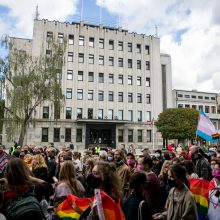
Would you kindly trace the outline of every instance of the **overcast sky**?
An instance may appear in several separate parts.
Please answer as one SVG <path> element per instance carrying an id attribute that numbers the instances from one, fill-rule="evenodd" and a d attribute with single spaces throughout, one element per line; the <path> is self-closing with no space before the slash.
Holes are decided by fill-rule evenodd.
<path id="1" fill-rule="evenodd" d="M 82 13 L 85 21 L 92 23 L 99 23 L 100 19 L 105 25 L 115 26 L 119 25 L 131 32 L 143 33 L 147 35 L 155 35 L 155 26 L 158 26 L 158 34 L 161 40 L 161 52 L 170 54 L 172 59 L 173 88 L 181 89 L 218 92 L 220 91 L 220 0 L 83 0 L 83 10 L 81 10 L 82 0 L 0 0 L 0 35 L 7 34 L 11 36 L 26 38 L 31 38 L 33 30 L 33 22 L 36 4 L 39 8 L 39 18 L 42 19 L 65 21 L 73 21 L 79 19 Z"/>

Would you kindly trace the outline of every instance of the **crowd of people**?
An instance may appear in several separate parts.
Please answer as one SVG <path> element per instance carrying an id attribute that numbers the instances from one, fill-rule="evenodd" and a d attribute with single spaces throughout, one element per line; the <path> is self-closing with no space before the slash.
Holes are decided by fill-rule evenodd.
<path id="1" fill-rule="evenodd" d="M 210 220 L 220 220 L 220 148 L 214 149 L 211 155 L 207 155 L 198 145 L 191 145 L 186 152 L 180 144 L 177 148 L 172 147 L 165 150 L 156 150 L 152 152 L 147 148 L 143 149 L 141 155 L 136 155 L 134 145 L 127 148 L 123 145 L 117 149 L 110 148 L 94 152 L 94 149 L 87 149 L 81 156 L 81 153 L 74 151 L 74 146 L 63 146 L 59 148 L 55 146 L 51 144 L 47 147 L 30 146 L 26 145 L 22 147 L 13 146 L 7 154 L 0 144 L 0 219 L 17 220 L 23 220 L 28 219 L 37 220 L 48 219 L 46 220 L 58 219 L 62 219 L 56 211 L 60 204 L 67 200 L 69 195 L 73 195 L 79 198 L 97 198 L 94 191 L 98 189 L 102 191 L 113 205 L 113 211 L 118 220 L 148 220 L 152 219 L 181 220 L 198 220 L 198 212 L 195 200 L 190 190 L 190 183 L 189 178 L 197 178 L 210 181 L 209 200 L 208 212 L 206 218 Z M 76 219 L 95 220 L 102 220 L 100 212 L 99 204 L 96 200 L 91 199 L 89 207 L 83 212 L 74 202 L 71 206 L 81 215 Z M 104 214 L 105 220 L 113 220 L 106 211 Z M 103 207 L 105 202 L 103 198 Z"/>

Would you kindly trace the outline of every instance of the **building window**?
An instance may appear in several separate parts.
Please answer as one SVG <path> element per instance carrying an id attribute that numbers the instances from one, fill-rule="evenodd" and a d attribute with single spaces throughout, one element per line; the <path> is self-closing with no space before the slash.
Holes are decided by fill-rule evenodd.
<path id="1" fill-rule="evenodd" d="M 118 100 L 119 102 L 123 102 L 123 92 L 119 92 L 118 95 Z"/>
<path id="2" fill-rule="evenodd" d="M 146 70 L 150 70 L 150 61 L 146 61 Z"/>
<path id="3" fill-rule="evenodd" d="M 142 111 L 137 111 L 137 121 L 141 122 L 142 120 Z"/>
<path id="4" fill-rule="evenodd" d="M 103 119 L 103 109 L 98 109 L 98 119 Z"/>
<path id="5" fill-rule="evenodd" d="M 151 122 L 151 111 L 147 111 L 146 114 L 146 118 L 147 122 Z"/>
<path id="6" fill-rule="evenodd" d="M 49 117 L 49 107 L 47 106 L 43 106 L 43 117 L 44 119 L 48 119 Z"/>
<path id="7" fill-rule="evenodd" d="M 66 99 L 72 99 L 72 89 L 68 88 L 66 90 Z"/>
<path id="8" fill-rule="evenodd" d="M 118 110 L 118 120 L 123 120 L 123 110 Z"/>
<path id="9" fill-rule="evenodd" d="M 185 98 L 190 98 L 190 95 L 185 95 Z"/>
<path id="10" fill-rule="evenodd" d="M 60 142 L 60 128 L 54 128 L 54 132 L 53 141 L 56 142 Z"/>
<path id="11" fill-rule="evenodd" d="M 73 45 L 74 43 L 74 35 L 69 35 L 68 40 L 69 45 Z"/>
<path id="12" fill-rule="evenodd" d="M 118 129 L 118 142 L 124 142 L 124 140 L 123 136 L 124 130 L 122 129 Z"/>
<path id="13" fill-rule="evenodd" d="M 84 63 L 84 54 L 83 53 L 79 53 L 78 56 L 78 62 L 80 63 Z"/>
<path id="14" fill-rule="evenodd" d="M 69 62 L 73 62 L 73 52 L 68 52 L 68 56 L 67 61 Z"/>
<path id="15" fill-rule="evenodd" d="M 83 71 L 78 71 L 78 81 L 83 81 Z"/>
<path id="16" fill-rule="evenodd" d="M 114 120 L 113 119 L 113 109 L 109 109 L 108 112 L 108 119 Z"/>
<path id="17" fill-rule="evenodd" d="M 137 103 L 142 103 L 142 95 L 143 94 L 139 93 L 137 95 Z"/>
<path id="18" fill-rule="evenodd" d="M 180 97 L 183 97 L 183 94 L 179 94 L 176 96 Z"/>
<path id="19" fill-rule="evenodd" d="M 133 101 L 133 93 L 128 93 L 128 103 L 132 103 Z"/>
<path id="20" fill-rule="evenodd" d="M 147 141 L 148 143 L 151 142 L 152 138 L 152 131 L 151 130 L 147 130 Z"/>
<path id="21" fill-rule="evenodd" d="M 141 60 L 137 60 L 137 69 L 141 69 Z"/>
<path id="22" fill-rule="evenodd" d="M 128 45 L 128 52 L 132 52 L 132 43 L 129 42 Z"/>
<path id="23" fill-rule="evenodd" d="M 141 44 L 137 44 L 137 53 L 141 53 Z"/>
<path id="24" fill-rule="evenodd" d="M 93 109 L 92 108 L 88 108 L 88 119 L 93 119 Z"/>
<path id="25" fill-rule="evenodd" d="M 82 108 L 77 108 L 77 119 L 82 119 L 82 116 L 83 112 Z"/>
<path id="26" fill-rule="evenodd" d="M 109 40 L 109 50 L 114 50 L 114 41 L 113 40 Z"/>
<path id="27" fill-rule="evenodd" d="M 88 90 L 88 100 L 93 100 L 93 90 Z"/>
<path id="28" fill-rule="evenodd" d="M 145 45 L 145 52 L 148 56 L 150 53 L 150 46 L 149 45 Z"/>
<path id="29" fill-rule="evenodd" d="M 99 91 L 98 94 L 98 101 L 104 101 L 104 91 Z"/>
<path id="30" fill-rule="evenodd" d="M 94 55 L 93 54 L 89 54 L 89 64 L 94 64 Z"/>
<path id="31" fill-rule="evenodd" d="M 114 66 L 114 58 L 113 57 L 109 57 L 109 66 Z"/>
<path id="32" fill-rule="evenodd" d="M 104 65 L 104 56 L 99 56 L 99 65 Z"/>
<path id="33" fill-rule="evenodd" d="M 84 36 L 79 36 L 79 46 L 84 46 Z"/>
<path id="34" fill-rule="evenodd" d="M 83 100 L 83 90 L 82 89 L 78 89 L 77 92 L 77 100 Z"/>
<path id="35" fill-rule="evenodd" d="M 76 129 L 76 142 L 82 142 L 82 129 Z"/>
<path id="36" fill-rule="evenodd" d="M 142 85 L 141 81 L 142 81 L 140 76 L 138 76 L 137 79 L 137 86 L 141 86 Z"/>
<path id="37" fill-rule="evenodd" d="M 114 95 L 113 91 L 109 91 L 108 98 L 109 96 L 109 100 L 107 101 L 114 101 Z"/>
<path id="38" fill-rule="evenodd" d="M 65 142 L 71 142 L 71 128 L 65 128 Z"/>
<path id="39" fill-rule="evenodd" d="M 203 99 L 203 96 L 198 96 L 198 99 Z"/>
<path id="40" fill-rule="evenodd" d="M 191 98 L 196 99 L 196 95 L 192 95 Z"/>
<path id="41" fill-rule="evenodd" d="M 132 110 L 128 110 L 128 121 L 133 121 L 133 111 Z"/>
<path id="42" fill-rule="evenodd" d="M 114 75 L 113 74 L 109 74 L 109 84 L 114 84 Z"/>
<path id="43" fill-rule="evenodd" d="M 197 106 L 196 105 L 192 105 L 192 109 L 197 109 Z"/>
<path id="44" fill-rule="evenodd" d="M 185 108 L 190 108 L 190 105 L 189 104 L 185 104 Z"/>
<path id="45" fill-rule="evenodd" d="M 49 57 L 52 55 L 52 51 L 50 50 L 46 50 L 46 56 Z"/>
<path id="46" fill-rule="evenodd" d="M 209 100 L 209 97 L 205 96 L 205 100 Z"/>
<path id="47" fill-rule="evenodd" d="M 132 85 L 133 84 L 132 80 L 133 82 L 132 77 L 133 76 L 128 76 L 128 85 Z"/>
<path id="48" fill-rule="evenodd" d="M 123 84 L 123 75 L 118 75 L 118 84 Z"/>
<path id="49" fill-rule="evenodd" d="M 141 130 L 137 130 L 138 136 L 138 142 L 142 142 L 143 140 L 143 131 Z"/>
<path id="50" fill-rule="evenodd" d="M 94 73 L 93 72 L 89 72 L 88 75 L 88 81 L 90 82 L 94 82 Z"/>
<path id="51" fill-rule="evenodd" d="M 41 141 L 44 142 L 48 142 L 48 128 L 42 128 L 42 136 Z"/>
<path id="52" fill-rule="evenodd" d="M 129 128 L 128 133 L 128 142 L 133 142 L 133 130 L 130 130 Z"/>
<path id="53" fill-rule="evenodd" d="M 99 47 L 100 49 L 104 49 L 104 39 L 101 39 L 100 37 L 99 42 Z"/>
<path id="54" fill-rule="evenodd" d="M 146 94 L 146 104 L 151 104 L 151 98 L 150 94 Z"/>
<path id="55" fill-rule="evenodd" d="M 148 76 L 146 79 L 146 87 L 150 87 L 150 78 Z"/>
<path id="56" fill-rule="evenodd" d="M 73 71 L 71 70 L 67 70 L 67 80 L 72 80 L 73 78 Z"/>
<path id="57" fill-rule="evenodd" d="M 216 114 L 216 107 L 215 106 L 211 106 L 211 113 Z"/>
<path id="58" fill-rule="evenodd" d="M 123 58 L 118 58 L 118 65 L 119 67 L 123 67 Z"/>
<path id="59" fill-rule="evenodd" d="M 216 97 L 211 97 L 211 100 L 216 100 Z"/>
<path id="60" fill-rule="evenodd" d="M 89 37 L 89 47 L 94 47 L 94 38 L 93 37 Z"/>
<path id="61" fill-rule="evenodd" d="M 104 73 L 99 73 L 99 83 L 104 83 Z"/>
<path id="62" fill-rule="evenodd" d="M 132 59 L 128 59 L 128 68 L 132 68 Z"/>
<path id="63" fill-rule="evenodd" d="M 203 105 L 199 105 L 199 111 L 203 111 Z"/>
<path id="64" fill-rule="evenodd" d="M 123 43 L 124 42 L 120 41 L 118 43 L 118 49 L 119 51 L 123 51 Z"/>
<path id="65" fill-rule="evenodd" d="M 53 32 L 47 32 L 47 41 L 51 42 L 53 39 Z"/>
<path id="66" fill-rule="evenodd" d="M 183 104 L 178 104 L 178 108 L 183 108 Z"/>
<path id="67" fill-rule="evenodd" d="M 210 113 L 210 107 L 209 106 L 205 106 L 205 113 Z"/>
<path id="68" fill-rule="evenodd" d="M 58 33 L 58 43 L 63 43 L 64 39 L 64 34 L 62 33 Z"/>
<path id="69" fill-rule="evenodd" d="M 72 108 L 70 107 L 66 107 L 66 119 L 71 119 L 72 117 Z"/>

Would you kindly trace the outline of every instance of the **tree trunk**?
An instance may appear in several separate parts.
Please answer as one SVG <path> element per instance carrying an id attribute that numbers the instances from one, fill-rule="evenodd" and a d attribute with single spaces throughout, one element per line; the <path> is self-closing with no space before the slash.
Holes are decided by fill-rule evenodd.
<path id="1" fill-rule="evenodd" d="M 21 127 L 20 133 L 19 137 L 18 146 L 21 146 L 22 148 L 24 140 L 24 139 L 26 132 L 27 121 L 25 120 Z"/>

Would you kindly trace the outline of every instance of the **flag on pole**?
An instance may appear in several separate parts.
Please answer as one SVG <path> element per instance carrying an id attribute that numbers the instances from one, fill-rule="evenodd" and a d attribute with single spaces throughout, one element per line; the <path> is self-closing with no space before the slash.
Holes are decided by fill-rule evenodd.
<path id="1" fill-rule="evenodd" d="M 215 134 L 216 134 L 216 130 L 213 124 L 207 115 L 202 111 L 200 111 L 199 116 L 199 122 L 198 122 L 196 134 L 202 138 L 208 141 L 215 142 L 217 142 L 218 141 L 211 136 Z"/>
<path id="2" fill-rule="evenodd" d="M 154 122 L 154 118 L 152 118 L 151 122 L 150 120 L 150 125 L 153 126 L 155 121 Z"/>

